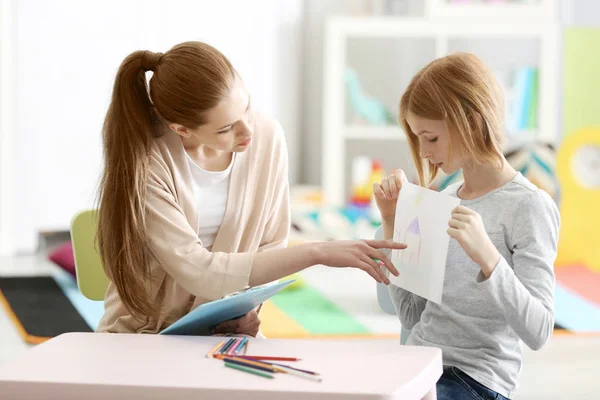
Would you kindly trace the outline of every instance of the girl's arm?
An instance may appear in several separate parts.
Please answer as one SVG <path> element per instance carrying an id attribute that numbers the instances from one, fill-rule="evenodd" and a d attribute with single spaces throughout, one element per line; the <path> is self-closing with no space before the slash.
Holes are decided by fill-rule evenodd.
<path id="1" fill-rule="evenodd" d="M 513 252 L 513 269 L 502 256 L 488 280 L 480 273 L 478 280 L 488 291 L 492 300 L 503 312 L 508 323 L 517 335 L 533 350 L 538 350 L 545 344 L 552 334 L 554 325 L 553 297 L 555 285 L 553 265 L 556 257 L 560 216 L 556 205 L 547 193 L 538 190 L 519 204 L 510 240 Z"/>

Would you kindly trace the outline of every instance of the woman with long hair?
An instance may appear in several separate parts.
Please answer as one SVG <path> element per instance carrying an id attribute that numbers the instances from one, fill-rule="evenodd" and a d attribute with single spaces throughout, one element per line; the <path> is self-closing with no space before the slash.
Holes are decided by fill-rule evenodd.
<path id="1" fill-rule="evenodd" d="M 105 313 L 97 330 L 105 332 L 159 332 L 197 306 L 246 287 L 268 283 L 316 264 L 363 269 L 379 282 L 390 283 L 376 258 L 391 272 L 398 273 L 380 248 L 401 249 L 405 245 L 386 241 L 348 241 L 313 243 L 286 248 L 290 225 L 290 213 L 287 151 L 282 128 L 274 119 L 252 110 L 251 97 L 242 80 L 227 58 L 215 48 L 200 42 L 185 42 L 163 54 L 137 50 L 123 61 L 116 75 L 112 97 L 103 128 L 104 171 L 100 186 L 98 244 L 104 268 L 110 280 L 105 300 Z M 260 320 L 254 311 L 243 317 L 216 327 L 215 333 L 257 334 Z M 148 70 L 154 72 L 148 84 L 146 77 Z"/>

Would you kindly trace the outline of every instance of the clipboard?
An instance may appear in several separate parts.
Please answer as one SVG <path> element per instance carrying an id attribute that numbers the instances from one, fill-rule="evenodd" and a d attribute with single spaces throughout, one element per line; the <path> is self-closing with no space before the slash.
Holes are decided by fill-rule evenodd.
<path id="1" fill-rule="evenodd" d="M 249 288 L 231 294 L 217 300 L 200 305 L 159 333 L 166 335 L 185 335 L 206 336 L 210 335 L 210 329 L 216 325 L 222 322 L 243 316 L 280 291 L 290 284 L 295 281 L 295 278 L 281 282 L 267 284 Z"/>

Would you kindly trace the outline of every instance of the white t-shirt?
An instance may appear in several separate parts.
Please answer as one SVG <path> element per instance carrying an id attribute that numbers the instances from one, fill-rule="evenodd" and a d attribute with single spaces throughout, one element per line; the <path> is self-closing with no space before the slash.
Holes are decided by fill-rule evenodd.
<path id="1" fill-rule="evenodd" d="M 227 201 L 231 172 L 235 158 L 235 153 L 233 153 L 232 160 L 229 166 L 224 171 L 208 171 L 195 164 L 191 157 L 186 153 L 187 158 L 193 179 L 193 190 L 196 200 L 198 215 L 198 235 L 202 242 L 205 248 L 210 249 L 213 244 L 224 217 Z"/>

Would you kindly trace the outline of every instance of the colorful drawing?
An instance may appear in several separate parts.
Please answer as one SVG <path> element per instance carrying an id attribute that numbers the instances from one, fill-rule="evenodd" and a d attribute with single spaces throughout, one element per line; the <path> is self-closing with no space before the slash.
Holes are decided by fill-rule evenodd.
<path id="1" fill-rule="evenodd" d="M 405 231 L 403 235 L 399 235 L 403 238 L 403 242 L 408 245 L 407 249 L 401 253 L 401 260 L 407 264 L 415 267 L 419 265 L 420 261 L 421 243 L 421 233 L 419 221 L 419 217 L 417 216 L 412 219 L 412 220 Z"/>
<path id="2" fill-rule="evenodd" d="M 393 251 L 391 260 L 400 272 L 398 277 L 391 276 L 390 280 L 393 284 L 440 304 L 442 294 L 449 237 L 446 231 L 448 220 L 451 214 L 451 210 L 459 204 L 460 199 L 409 183 L 405 183 L 403 187 L 397 202 L 394 240 L 406 243 L 408 247 L 403 250 Z"/>

